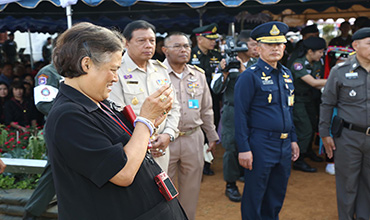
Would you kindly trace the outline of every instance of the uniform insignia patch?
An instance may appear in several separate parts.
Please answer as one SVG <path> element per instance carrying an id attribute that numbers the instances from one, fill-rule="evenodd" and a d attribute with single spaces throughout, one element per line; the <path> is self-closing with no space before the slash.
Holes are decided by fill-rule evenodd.
<path id="1" fill-rule="evenodd" d="M 162 85 L 169 84 L 169 80 L 167 79 L 159 79 L 158 81 L 157 79 L 157 84 L 160 85 Z"/>
<path id="2" fill-rule="evenodd" d="M 41 90 L 41 94 L 44 96 L 49 96 L 50 94 L 50 93 L 49 89 L 45 88 Z"/>
<path id="3" fill-rule="evenodd" d="M 192 82 L 196 82 L 197 80 L 197 78 L 195 78 L 192 76 L 191 78 L 187 79 L 188 81 Z"/>
<path id="4" fill-rule="evenodd" d="M 38 83 L 39 85 L 43 85 L 47 84 L 47 80 L 49 76 L 48 76 L 44 74 L 40 74 L 42 75 L 38 76 Z"/>
<path id="5" fill-rule="evenodd" d="M 293 65 L 295 70 L 297 70 L 298 71 L 303 69 L 303 65 L 300 63 L 294 63 L 294 65 Z"/>
<path id="6" fill-rule="evenodd" d="M 193 58 L 191 60 L 191 64 L 195 65 L 196 64 L 200 64 L 200 62 L 198 58 L 197 58 L 195 54 L 194 54 Z"/>
<path id="7" fill-rule="evenodd" d="M 199 88 L 199 84 L 192 82 L 193 83 L 188 83 L 188 88 L 191 88 L 189 89 L 194 88 Z"/>
<path id="8" fill-rule="evenodd" d="M 136 98 L 138 97 L 134 97 L 131 102 L 133 105 L 137 105 L 139 102 L 140 101 Z"/>
<path id="9" fill-rule="evenodd" d="M 125 74 L 124 77 L 124 79 L 131 79 L 132 77 L 132 75 L 130 74 Z"/>
<path id="10" fill-rule="evenodd" d="M 280 34 L 280 30 L 278 29 L 276 25 L 273 25 L 271 30 L 270 31 L 270 35 L 274 35 L 272 36 L 276 35 L 279 35 Z"/>
<path id="11" fill-rule="evenodd" d="M 288 78 L 283 80 L 287 83 L 292 83 L 292 79 Z"/>

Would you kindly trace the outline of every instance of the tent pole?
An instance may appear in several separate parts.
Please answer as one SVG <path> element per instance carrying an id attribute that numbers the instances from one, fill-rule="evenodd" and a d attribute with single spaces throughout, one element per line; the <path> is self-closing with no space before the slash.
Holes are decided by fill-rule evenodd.
<path id="1" fill-rule="evenodd" d="M 30 59 L 31 67 L 33 70 L 34 65 L 33 54 L 32 44 L 31 35 L 30 29 L 28 29 L 29 42 L 30 48 Z"/>
<path id="2" fill-rule="evenodd" d="M 67 23 L 67 27 L 69 30 L 72 26 L 72 10 L 70 5 L 69 4 L 66 8 Z"/>
<path id="3" fill-rule="evenodd" d="M 206 9 L 202 8 L 204 9 L 196 9 L 197 13 L 198 11 L 199 17 L 199 26 L 202 27 L 203 25 L 203 18 L 202 20 L 203 15 L 206 11 Z"/>

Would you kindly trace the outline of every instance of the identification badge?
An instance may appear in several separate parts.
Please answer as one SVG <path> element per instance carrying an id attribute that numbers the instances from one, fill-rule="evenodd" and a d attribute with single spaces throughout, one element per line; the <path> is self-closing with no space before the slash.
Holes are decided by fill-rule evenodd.
<path id="1" fill-rule="evenodd" d="M 191 109 L 198 109 L 199 107 L 199 101 L 196 99 L 190 99 L 188 102 L 188 107 Z"/>
<path id="2" fill-rule="evenodd" d="M 294 104 L 294 95 L 290 95 L 289 97 L 288 95 L 288 106 L 293 106 Z"/>
<path id="3" fill-rule="evenodd" d="M 358 73 L 356 72 L 351 72 L 349 73 L 345 73 L 346 80 L 347 79 L 357 79 L 358 77 Z"/>
<path id="4" fill-rule="evenodd" d="M 273 80 L 263 80 L 262 83 L 264 85 L 273 85 L 274 84 Z"/>

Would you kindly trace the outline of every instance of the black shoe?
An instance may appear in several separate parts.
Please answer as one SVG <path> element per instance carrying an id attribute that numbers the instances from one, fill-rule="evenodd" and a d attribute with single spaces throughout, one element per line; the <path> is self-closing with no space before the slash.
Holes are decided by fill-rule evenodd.
<path id="1" fill-rule="evenodd" d="M 235 183 L 233 184 L 227 184 L 225 192 L 225 194 L 229 199 L 230 200 L 234 202 L 241 202 L 242 198 L 242 197 L 239 191 L 237 185 L 236 187 Z"/>
<path id="2" fill-rule="evenodd" d="M 36 220 L 37 218 L 37 216 L 32 215 L 32 214 L 26 211 L 23 216 L 22 220 Z"/>
<path id="3" fill-rule="evenodd" d="M 210 176 L 214 175 L 214 171 L 211 170 L 210 167 L 204 166 L 203 170 L 203 174 L 206 175 Z"/>
<path id="4" fill-rule="evenodd" d="M 299 170 L 305 172 L 317 172 L 317 169 L 312 167 L 308 164 L 302 159 L 298 160 L 293 163 L 293 169 L 295 170 Z"/>
<path id="5" fill-rule="evenodd" d="M 312 160 L 312 161 L 317 162 L 322 162 L 324 161 L 323 158 L 320 157 L 316 155 L 316 153 L 312 151 L 313 152 L 309 152 L 305 154 L 307 155 L 304 155 Z"/>

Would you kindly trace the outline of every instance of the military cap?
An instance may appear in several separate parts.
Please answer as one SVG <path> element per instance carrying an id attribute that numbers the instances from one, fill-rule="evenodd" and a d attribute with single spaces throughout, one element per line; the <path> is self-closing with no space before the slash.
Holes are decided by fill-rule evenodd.
<path id="1" fill-rule="evenodd" d="M 313 24 L 305 27 L 300 31 L 301 35 L 304 35 L 310 33 L 318 33 L 319 31 L 316 24 Z"/>
<path id="2" fill-rule="evenodd" d="M 268 22 L 260 25 L 253 29 L 251 33 L 251 37 L 255 40 L 262 43 L 272 43 L 270 44 L 277 43 L 286 43 L 287 41 L 285 35 L 288 32 L 289 28 L 285 23 L 274 21 L 270 22 Z"/>
<path id="3" fill-rule="evenodd" d="M 205 37 L 209 39 L 216 39 L 220 36 L 217 33 L 218 25 L 215 23 L 214 23 L 204 26 L 193 29 L 193 33 L 197 36 L 201 36 Z"/>
<path id="4" fill-rule="evenodd" d="M 353 40 L 358 40 L 363 39 L 369 37 L 370 37 L 370 27 L 364 27 L 366 28 L 362 28 L 358 30 L 353 34 L 352 39 Z"/>
<path id="5" fill-rule="evenodd" d="M 325 49 L 326 47 L 326 43 L 324 39 L 319 37 L 310 37 L 303 41 L 303 43 L 304 47 L 308 49 L 315 50 Z"/>

